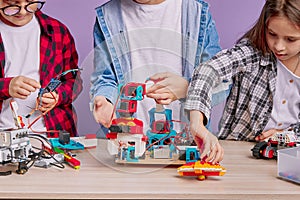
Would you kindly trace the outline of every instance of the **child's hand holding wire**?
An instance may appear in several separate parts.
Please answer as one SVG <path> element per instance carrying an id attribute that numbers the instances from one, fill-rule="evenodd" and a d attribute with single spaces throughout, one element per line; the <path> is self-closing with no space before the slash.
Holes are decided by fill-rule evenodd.
<path id="1" fill-rule="evenodd" d="M 43 97 L 37 99 L 38 110 L 40 110 L 42 112 L 48 111 L 55 107 L 56 103 L 57 104 L 59 97 L 59 95 L 54 91 L 55 92 L 51 92 L 45 93 L 41 96 Z"/>
<path id="2" fill-rule="evenodd" d="M 59 97 L 57 93 L 55 92 L 47 92 L 49 93 L 45 93 L 41 96 L 37 98 L 36 105 L 35 109 L 34 109 L 25 117 L 28 118 L 28 128 L 31 128 L 32 125 L 43 116 L 45 115 L 56 106 Z M 41 113 L 38 117 L 33 120 L 35 121 L 30 122 L 30 117 L 33 113 L 37 112 L 40 111 Z M 34 132 L 36 131 L 31 130 Z"/>

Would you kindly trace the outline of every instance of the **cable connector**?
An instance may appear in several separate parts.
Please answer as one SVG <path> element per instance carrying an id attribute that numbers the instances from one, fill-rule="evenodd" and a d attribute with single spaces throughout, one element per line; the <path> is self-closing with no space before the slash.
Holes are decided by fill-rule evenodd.
<path id="1" fill-rule="evenodd" d="M 40 89 L 39 92 L 38 96 L 42 96 L 45 93 L 53 92 L 61 83 L 62 82 L 58 79 L 52 78 L 49 83 L 48 83 L 46 87 Z"/>

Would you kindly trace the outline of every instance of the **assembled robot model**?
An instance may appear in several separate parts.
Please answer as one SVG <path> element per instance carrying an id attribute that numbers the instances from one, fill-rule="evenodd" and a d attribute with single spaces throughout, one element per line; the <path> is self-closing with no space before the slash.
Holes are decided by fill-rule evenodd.
<path id="1" fill-rule="evenodd" d="M 32 159 L 28 158 L 32 155 L 31 152 L 31 146 L 28 135 L 28 129 L 24 128 L 24 123 L 23 125 L 22 120 L 19 115 L 18 117 L 17 111 L 18 107 L 15 101 L 10 101 L 10 105 L 13 115 L 14 120 L 17 127 L 17 129 L 12 129 L 0 130 L 0 163 L 3 165 L 9 163 L 18 163 L 18 169 L 16 172 L 20 174 L 24 174 L 27 170 L 26 166 L 25 162 L 26 163 Z"/>
<path id="2" fill-rule="evenodd" d="M 222 176 L 226 173 L 226 169 L 219 164 L 214 164 L 207 162 L 199 161 L 194 162 L 188 163 L 178 168 L 177 171 L 178 172 L 180 176 L 197 176 L 197 179 L 203 181 L 201 180 L 205 180 L 208 176 Z"/>
<path id="3" fill-rule="evenodd" d="M 24 174 L 26 171 L 26 169 L 22 167 L 24 163 L 30 160 L 30 154 L 31 146 L 28 135 L 28 129 L 25 129 L 21 128 L 23 129 L 18 129 L 0 130 L 0 162 L 3 166 L 3 164 L 12 163 L 18 163 L 18 168 L 17 173 Z"/>
<path id="4" fill-rule="evenodd" d="M 146 133 L 148 139 L 146 151 L 147 150 L 153 160 L 157 160 L 158 159 L 160 163 L 162 158 L 171 161 L 175 164 L 183 164 L 188 161 L 192 156 L 194 161 L 200 158 L 198 155 L 199 153 L 196 146 L 191 146 L 193 141 L 192 137 L 189 132 L 186 124 L 180 121 L 172 120 L 172 109 L 165 109 L 161 104 L 156 104 L 156 108 L 149 109 L 150 125 L 150 129 Z M 181 131 L 175 131 L 174 126 L 175 122 L 179 124 Z M 192 151 L 196 151 L 194 152 L 191 154 Z"/>
<path id="5" fill-rule="evenodd" d="M 208 162 L 199 161 L 200 159 L 200 155 L 197 146 L 191 146 L 193 140 L 187 128 L 187 124 L 178 121 L 172 120 L 172 110 L 163 108 L 164 105 L 156 104 L 156 107 L 149 110 L 150 124 L 150 128 L 144 135 L 143 130 L 143 122 L 140 120 L 133 117 L 137 110 L 137 101 L 143 100 L 146 87 L 144 83 L 127 83 L 129 84 L 119 86 L 119 96 L 120 102 L 117 111 L 120 117 L 112 121 L 112 126 L 108 129 L 111 131 L 107 134 L 108 142 L 108 150 L 111 155 L 116 155 L 116 163 L 129 163 L 152 164 L 164 164 L 183 165 L 177 169 L 180 176 L 197 176 L 199 180 L 204 180 L 208 176 L 221 176 L 225 174 L 226 169 L 218 164 L 212 164 Z M 173 128 L 175 122 L 178 122 L 182 131 L 175 131 Z"/>
<path id="6" fill-rule="evenodd" d="M 281 132 L 278 132 L 267 141 L 262 141 L 258 143 L 251 149 L 253 157 L 258 158 L 256 159 L 265 158 L 269 159 L 276 158 L 277 158 L 277 150 L 285 148 L 295 147 L 300 145 L 300 123 L 296 123 L 298 124 L 293 124 L 290 128 Z"/>
<path id="7" fill-rule="evenodd" d="M 153 151 L 153 157 L 156 158 L 169 158 L 170 156 L 170 152 L 174 152 L 174 140 L 177 133 L 174 129 L 173 131 L 172 110 L 170 109 L 166 109 L 161 105 L 157 104 L 156 107 L 149 110 L 150 124 L 150 128 L 147 132 L 146 134 L 148 138 L 148 142 L 147 149 L 151 151 Z M 160 115 L 160 119 L 156 119 L 156 117 L 159 117 Z"/>
<path id="8" fill-rule="evenodd" d="M 120 117 L 112 121 L 112 124 L 106 137 L 109 139 L 108 144 L 108 150 L 111 155 L 116 155 L 116 162 L 121 163 L 127 163 L 156 164 L 185 164 L 187 156 L 187 149 L 195 149 L 197 152 L 197 146 L 190 146 L 192 142 L 192 138 L 189 134 L 185 124 L 182 132 L 176 132 L 173 128 L 173 124 L 176 122 L 183 124 L 183 123 L 173 120 L 172 119 L 172 110 L 166 109 L 161 105 L 157 104 L 156 108 L 152 108 L 149 112 L 150 122 L 150 128 L 144 135 L 143 128 L 143 121 L 133 117 L 137 110 L 137 102 L 143 100 L 146 91 L 146 87 L 145 83 L 135 83 L 131 82 L 124 85 L 119 85 L 119 96 L 120 102 L 117 111 Z"/>
<path id="9" fill-rule="evenodd" d="M 126 154 L 130 161 L 130 155 L 134 152 L 134 158 L 142 156 L 145 150 L 146 143 L 147 139 L 143 132 L 143 122 L 140 120 L 133 117 L 137 110 L 137 101 L 140 101 L 144 98 L 146 85 L 142 83 L 130 83 L 124 86 L 122 85 L 119 86 L 119 93 L 121 102 L 117 111 L 120 116 L 119 118 L 113 120 L 110 129 L 109 127 L 110 132 L 105 136 L 109 139 L 108 146 L 108 150 L 110 154 L 115 155 L 119 154 L 122 159 L 124 158 L 124 154 Z"/>

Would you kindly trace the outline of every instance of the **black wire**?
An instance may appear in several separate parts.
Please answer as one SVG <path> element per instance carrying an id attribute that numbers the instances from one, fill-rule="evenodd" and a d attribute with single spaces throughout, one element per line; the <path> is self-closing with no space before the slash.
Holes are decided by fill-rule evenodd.
<path id="1" fill-rule="evenodd" d="M 34 146 L 32 147 L 41 151 L 38 154 L 39 155 L 34 161 L 30 167 L 34 164 L 35 161 L 41 158 L 49 159 L 53 158 L 52 159 L 55 161 L 61 165 L 53 164 L 55 163 L 50 163 L 50 164 L 62 169 L 65 167 L 62 163 L 63 162 L 58 161 L 52 154 L 47 151 L 45 151 L 44 144 L 42 140 L 40 139 L 42 139 L 51 146 L 51 149 L 53 149 L 53 147 L 49 140 L 45 137 L 39 134 L 29 134 L 29 137 L 33 139 L 39 140 L 41 142 L 42 146 L 42 148 L 34 147 Z M 43 155 L 45 153 L 49 155 L 49 157 L 47 157 Z M 32 152 L 35 154 L 37 154 L 38 153 Z"/>
<path id="2" fill-rule="evenodd" d="M 0 176 L 7 176 L 12 174 L 12 171 L 10 170 L 8 171 L 2 171 L 0 172 Z"/>
<path id="3" fill-rule="evenodd" d="M 58 164 L 59 162 L 60 166 L 54 163 L 50 163 L 50 165 L 52 165 L 58 168 L 64 169 L 65 167 L 62 163 L 57 161 Z M 54 159 L 55 159 L 55 158 L 54 157 Z"/>
<path id="4" fill-rule="evenodd" d="M 51 146 L 52 146 L 49 140 L 45 137 L 40 134 L 37 134 L 31 133 L 27 135 L 29 136 L 27 137 L 32 138 L 37 137 L 42 139 L 48 144 Z M 29 137 L 32 136 L 34 137 Z"/>
<path id="5" fill-rule="evenodd" d="M 47 152 L 48 156 L 49 154 L 51 158 L 59 164 L 60 164 L 60 166 L 54 163 L 50 163 L 50 164 L 59 168 L 63 169 L 66 167 L 61 163 L 64 163 L 59 161 L 54 157 L 55 156 L 49 153 L 50 152 L 45 151 L 46 154 Z"/>

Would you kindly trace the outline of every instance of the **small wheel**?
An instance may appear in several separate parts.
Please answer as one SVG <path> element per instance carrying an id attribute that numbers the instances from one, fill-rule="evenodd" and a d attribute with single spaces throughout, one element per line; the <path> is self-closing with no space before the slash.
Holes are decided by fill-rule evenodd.
<path id="1" fill-rule="evenodd" d="M 22 175 L 26 173 L 28 170 L 28 168 L 24 162 L 19 162 L 18 167 L 18 169 L 16 171 L 17 174 L 22 174 Z"/>
<path id="2" fill-rule="evenodd" d="M 253 157 L 254 157 L 258 159 L 264 158 L 264 157 L 262 153 L 265 148 L 266 150 L 266 148 L 268 144 L 267 142 L 263 141 L 258 143 L 251 149 Z"/>
<path id="3" fill-rule="evenodd" d="M 198 180 L 202 181 L 206 179 L 206 176 L 202 175 L 199 175 L 198 178 Z"/>

